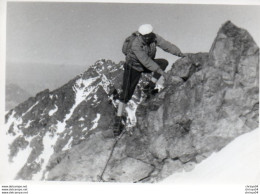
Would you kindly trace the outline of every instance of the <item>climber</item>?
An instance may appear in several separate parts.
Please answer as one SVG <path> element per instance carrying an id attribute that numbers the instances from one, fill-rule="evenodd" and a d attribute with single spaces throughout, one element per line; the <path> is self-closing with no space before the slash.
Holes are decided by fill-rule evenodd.
<path id="1" fill-rule="evenodd" d="M 122 92 L 119 99 L 119 103 L 114 125 L 114 135 L 117 136 L 122 132 L 124 126 L 122 117 L 125 106 L 132 96 L 138 83 L 142 73 L 153 73 L 153 76 L 148 85 L 144 87 L 144 93 L 148 96 L 153 95 L 159 91 L 155 89 L 156 83 L 162 75 L 166 81 L 169 79 L 171 75 L 164 71 L 168 65 L 168 61 L 164 59 L 155 59 L 156 50 L 156 46 L 160 47 L 163 50 L 179 57 L 185 57 L 186 55 L 181 52 L 179 48 L 172 44 L 153 32 L 153 27 L 149 24 L 144 24 L 139 27 L 138 31 L 134 33 L 124 41 L 122 52 L 126 55 L 126 61 L 124 65 L 124 70 Z"/>

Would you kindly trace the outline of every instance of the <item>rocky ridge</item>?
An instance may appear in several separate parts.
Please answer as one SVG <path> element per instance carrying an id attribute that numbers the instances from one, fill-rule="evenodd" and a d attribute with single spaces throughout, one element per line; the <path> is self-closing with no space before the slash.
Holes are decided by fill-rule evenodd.
<path id="1" fill-rule="evenodd" d="M 104 134 L 111 130 L 109 123 L 113 122 L 116 102 L 109 99 L 108 94 L 113 86 L 120 88 L 122 72 L 122 64 L 114 64 L 110 61 L 99 61 L 88 70 L 60 88 L 51 92 L 46 90 L 29 99 L 12 110 L 6 116 L 6 125 L 10 142 L 10 162 L 19 163 L 19 154 L 27 155 L 25 163 L 22 163 L 16 179 L 83 181 L 135 182 L 154 182 L 159 181 L 175 172 L 192 169 L 197 164 L 214 152 L 218 151 L 239 135 L 250 131 L 258 127 L 259 103 L 259 49 L 250 35 L 246 30 L 237 27 L 228 21 L 220 29 L 209 53 L 188 54 L 188 57 L 176 61 L 170 71 L 172 75 L 181 77 L 184 81 L 178 82 L 173 79 L 165 83 L 165 88 L 149 101 L 143 102 L 141 88 L 145 83 L 144 79 L 140 84 L 137 89 L 134 97 L 127 108 L 129 128 L 119 141 L 112 138 L 107 138 Z M 136 118 L 132 116 L 136 112 Z"/>

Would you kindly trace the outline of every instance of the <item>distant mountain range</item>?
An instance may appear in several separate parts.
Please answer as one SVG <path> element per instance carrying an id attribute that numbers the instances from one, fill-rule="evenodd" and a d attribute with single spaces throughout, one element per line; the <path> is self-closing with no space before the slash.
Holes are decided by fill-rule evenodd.
<path id="1" fill-rule="evenodd" d="M 6 86 L 6 94 L 5 98 L 6 98 L 5 104 L 6 102 L 5 108 L 6 106 L 6 110 L 11 110 L 9 109 L 13 108 L 30 97 L 31 96 L 33 96 L 30 93 L 25 90 L 21 88 L 17 85 L 12 83 L 7 83 Z"/>
<path id="2" fill-rule="evenodd" d="M 57 88 L 61 86 L 65 83 L 71 78 L 79 74 L 88 68 L 88 66 L 78 65 L 62 65 L 50 64 L 28 63 L 7 63 L 6 68 L 6 110 L 9 110 L 20 103 L 26 100 L 31 96 L 35 96 L 39 92 L 43 90 L 48 89 L 52 90 Z"/>

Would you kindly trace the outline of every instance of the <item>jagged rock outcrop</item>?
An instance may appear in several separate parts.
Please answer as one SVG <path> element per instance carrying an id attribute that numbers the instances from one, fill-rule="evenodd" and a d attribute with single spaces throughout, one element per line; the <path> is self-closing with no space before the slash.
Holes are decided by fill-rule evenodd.
<path id="1" fill-rule="evenodd" d="M 140 90 L 144 81 L 139 86 L 133 99 L 128 107 L 129 120 L 128 124 L 135 127 L 129 128 L 119 140 L 108 138 L 105 134 L 111 130 L 110 125 L 113 120 L 116 102 L 110 101 L 108 95 L 111 85 L 120 88 L 122 66 L 103 61 L 96 63 L 88 71 L 72 80 L 67 84 L 52 92 L 47 90 L 30 99 L 9 112 L 6 116 L 6 120 L 10 141 L 10 161 L 19 158 L 19 153 L 27 153 L 28 158 L 22 166 L 16 178 L 24 179 L 60 180 L 134 182 L 151 182 L 158 181 L 176 172 L 183 170 L 190 170 L 213 152 L 218 151 L 235 138 L 258 127 L 259 85 L 259 49 L 247 31 L 239 28 L 230 22 L 226 22 L 220 29 L 209 53 L 188 54 L 188 57 L 176 61 L 170 71 L 172 75 L 181 77 L 183 81 L 172 79 L 165 83 L 166 87 L 150 100 L 142 102 L 142 96 Z M 136 124 L 131 116 L 136 110 Z"/>
<path id="2" fill-rule="evenodd" d="M 100 60 L 90 67 L 87 71 L 73 79 L 63 86 L 53 91 L 45 90 L 30 98 L 13 109 L 8 112 L 6 116 L 6 123 L 7 135 L 9 146 L 9 161 L 20 169 L 15 179 L 37 180 L 46 179 L 45 174 L 61 161 L 72 147 L 86 141 L 92 133 L 98 133 L 98 131 L 107 132 L 109 124 L 113 121 L 116 109 L 116 102 L 112 102 L 112 97 L 108 95 L 116 88 L 120 91 L 120 83 L 122 79 L 122 63 L 116 64 L 109 60 Z M 133 99 L 127 107 L 129 111 L 134 111 L 140 99 L 140 89 L 138 89 Z M 139 88 L 146 83 L 145 79 L 139 84 Z M 134 121 L 128 120 L 129 126 L 134 125 Z"/>

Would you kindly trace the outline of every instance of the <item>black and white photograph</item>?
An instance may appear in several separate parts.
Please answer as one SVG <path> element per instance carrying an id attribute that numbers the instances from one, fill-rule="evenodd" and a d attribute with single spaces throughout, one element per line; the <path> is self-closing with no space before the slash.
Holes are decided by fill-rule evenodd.
<path id="1" fill-rule="evenodd" d="M 130 2 L 15 1 L 5 1 L 3 5 L 1 32 L 1 92 L 1 168 L 0 179 L 3 193 L 35 194 L 30 189 L 30 184 L 53 184 L 70 185 L 95 184 L 98 188 L 104 185 L 123 186 L 145 185 L 147 187 L 168 185 L 173 186 L 184 185 L 239 185 L 239 193 L 257 193 L 260 180 L 259 84 L 260 2 L 254 0 L 252 4 L 227 4 L 221 3 L 215 4 L 162 2 Z M 80 193 L 86 192 L 83 188 Z"/>

